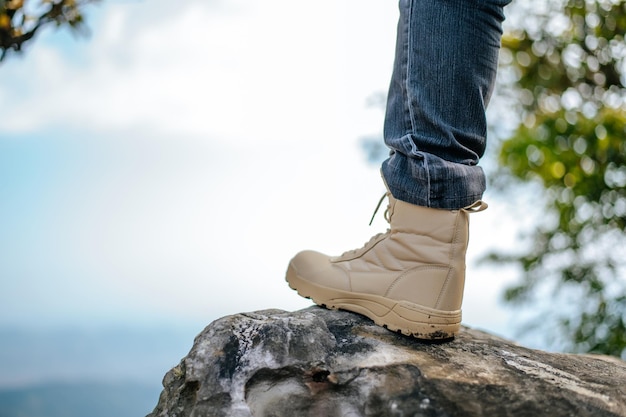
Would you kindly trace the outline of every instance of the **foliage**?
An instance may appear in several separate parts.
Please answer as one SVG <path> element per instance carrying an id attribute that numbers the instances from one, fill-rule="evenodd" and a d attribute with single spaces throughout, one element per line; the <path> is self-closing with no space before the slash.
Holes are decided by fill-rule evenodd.
<path id="1" fill-rule="evenodd" d="M 97 0 L 0 0 L 0 63 L 5 59 L 9 51 L 22 51 L 23 46 L 34 38 L 42 26 L 53 24 L 58 27 L 67 26 L 75 30 L 85 30 L 83 9 L 86 4 Z"/>
<path id="2" fill-rule="evenodd" d="M 492 253 L 491 261 L 516 264 L 523 270 L 519 282 L 506 290 L 507 301 L 533 305 L 540 295 L 561 302 L 560 307 L 542 312 L 536 326 L 548 325 L 560 332 L 561 344 L 568 340 L 569 350 L 626 356 L 626 282 L 625 278 L 626 244 L 624 233 L 626 226 L 626 103 L 625 75 L 626 55 L 626 2 L 616 0 L 564 0 L 542 2 L 542 8 L 532 1 L 519 26 L 503 35 L 502 69 L 509 88 L 502 90 L 514 95 L 518 104 L 519 124 L 512 135 L 500 143 L 498 180 L 512 186 L 518 181 L 539 183 L 546 192 L 539 200 L 545 204 L 542 221 L 530 234 L 528 248 L 517 253 Z M 558 322 L 553 324 L 545 318 L 552 318 Z"/>

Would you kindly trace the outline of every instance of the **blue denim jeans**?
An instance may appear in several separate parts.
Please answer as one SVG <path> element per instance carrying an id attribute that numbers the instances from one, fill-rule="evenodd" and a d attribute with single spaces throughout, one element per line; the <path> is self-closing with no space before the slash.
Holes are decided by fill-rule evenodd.
<path id="1" fill-rule="evenodd" d="M 387 102 L 384 130 L 385 142 L 390 149 L 390 157 L 382 164 L 382 173 L 393 196 L 400 200 L 422 206 L 450 209 L 463 208 L 482 198 L 486 183 L 483 169 L 477 165 L 484 152 L 486 143 L 486 123 L 485 110 L 493 89 L 502 33 L 503 7 L 512 0 L 400 0 L 400 14 L 394 67 Z"/>

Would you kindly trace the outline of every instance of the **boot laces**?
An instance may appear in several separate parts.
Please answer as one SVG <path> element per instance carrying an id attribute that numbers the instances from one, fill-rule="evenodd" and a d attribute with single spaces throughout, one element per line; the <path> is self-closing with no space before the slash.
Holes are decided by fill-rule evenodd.
<path id="1" fill-rule="evenodd" d="M 348 255 L 352 255 L 365 248 L 369 247 L 373 242 L 377 241 L 380 237 L 389 233 L 390 229 L 387 229 L 387 231 L 383 233 L 378 233 L 372 237 L 360 248 L 347 251 L 343 253 L 340 257 Z M 386 192 L 380 199 L 375 209 L 375 210 L 369 223 L 370 227 L 374 219 L 381 206 L 383 201 L 390 193 Z M 384 213 L 384 217 L 387 222 L 390 223 L 390 219 L 389 214 L 390 205 L 388 205 Z"/>
<path id="2" fill-rule="evenodd" d="M 390 193 L 386 191 L 380 199 L 376 207 L 369 223 L 370 227 L 384 199 L 390 195 Z M 390 221 L 389 212 L 390 206 L 389 203 L 384 213 L 384 217 L 387 222 L 390 223 Z"/>
<path id="3" fill-rule="evenodd" d="M 340 255 L 339 258 L 351 255 L 354 255 L 360 251 L 364 249 L 369 248 L 369 246 L 380 238 L 380 237 L 389 233 L 389 229 L 387 229 L 387 231 L 383 233 L 378 233 L 372 237 L 361 247 L 357 249 L 348 250 Z"/>

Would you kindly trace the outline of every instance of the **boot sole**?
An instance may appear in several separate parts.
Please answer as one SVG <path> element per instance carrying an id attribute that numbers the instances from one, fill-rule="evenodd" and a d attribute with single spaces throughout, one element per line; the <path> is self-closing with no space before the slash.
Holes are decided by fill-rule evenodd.
<path id="1" fill-rule="evenodd" d="M 395 300 L 385 297 L 372 294 L 350 292 L 318 285 L 299 276 L 290 264 L 285 276 L 290 288 L 297 291 L 299 295 L 310 299 L 316 304 L 329 309 L 336 310 L 340 309 L 357 313 L 367 317 L 372 320 L 378 325 L 402 334 L 425 340 L 443 340 L 452 338 L 460 331 L 461 311 L 450 311 L 438 310 L 401 300 Z"/>

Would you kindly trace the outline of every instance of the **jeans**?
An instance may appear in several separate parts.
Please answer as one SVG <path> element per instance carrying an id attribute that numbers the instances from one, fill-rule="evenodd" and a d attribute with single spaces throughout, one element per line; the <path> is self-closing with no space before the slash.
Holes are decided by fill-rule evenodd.
<path id="1" fill-rule="evenodd" d="M 484 152 L 486 144 L 486 123 L 485 110 L 493 90 L 502 33 L 503 9 L 511 0 L 400 0 L 400 11 L 394 67 L 388 96 L 384 126 L 384 138 L 391 154 L 382 166 L 382 173 L 392 195 L 397 199 L 416 205 L 446 209 L 459 209 L 470 205 L 481 198 L 486 186 L 485 175 L 478 163 Z"/>

